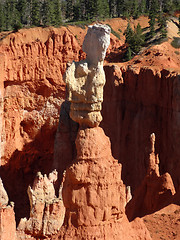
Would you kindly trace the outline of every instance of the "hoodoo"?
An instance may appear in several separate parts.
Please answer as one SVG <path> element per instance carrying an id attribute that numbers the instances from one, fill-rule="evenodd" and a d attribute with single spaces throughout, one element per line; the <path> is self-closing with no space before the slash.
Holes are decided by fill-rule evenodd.
<path id="1" fill-rule="evenodd" d="M 110 29 L 106 26 L 98 24 L 99 25 L 90 26 L 82 46 L 87 54 L 87 59 L 77 63 L 73 62 L 68 68 L 64 77 L 68 90 L 68 100 L 71 101 L 70 112 L 70 117 L 75 121 L 79 123 L 79 128 L 75 142 L 77 154 L 72 164 L 67 168 L 65 177 L 64 186 L 62 190 L 63 201 L 66 209 L 65 220 L 60 232 L 59 239 L 115 239 L 151 239 L 149 234 L 144 225 L 141 221 L 136 219 L 136 222 L 130 223 L 125 214 L 125 207 L 128 198 L 126 188 L 121 178 L 121 165 L 112 157 L 110 140 L 104 133 L 103 129 L 98 126 L 102 119 L 100 111 L 103 98 L 103 87 L 105 83 L 105 76 L 103 68 L 103 62 L 106 50 L 109 44 L 110 35 Z M 140 230 L 136 232 L 135 228 L 140 225 Z"/>

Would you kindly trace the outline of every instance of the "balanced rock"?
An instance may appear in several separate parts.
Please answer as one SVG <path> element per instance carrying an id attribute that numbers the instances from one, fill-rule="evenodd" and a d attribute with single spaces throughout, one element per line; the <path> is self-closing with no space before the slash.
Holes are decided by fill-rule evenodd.
<path id="1" fill-rule="evenodd" d="M 68 99 L 71 103 L 70 112 L 70 116 L 73 120 L 81 125 L 92 127 L 97 127 L 102 120 L 101 112 L 101 104 L 103 100 L 103 88 L 105 84 L 105 74 L 103 68 L 103 61 L 105 57 L 107 49 L 110 43 L 110 29 L 108 26 L 100 24 L 96 24 L 92 26 L 89 26 L 88 31 L 83 43 L 83 51 L 85 51 L 87 55 L 86 59 L 79 62 L 74 62 L 68 67 L 64 76 L 64 80 L 67 85 Z"/>

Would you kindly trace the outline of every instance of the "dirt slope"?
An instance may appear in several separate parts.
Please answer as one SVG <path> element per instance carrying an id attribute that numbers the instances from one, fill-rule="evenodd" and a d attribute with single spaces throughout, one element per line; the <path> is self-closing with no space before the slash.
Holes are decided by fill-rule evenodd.
<path id="1" fill-rule="evenodd" d="M 170 205 L 164 208 L 157 212 L 147 216 L 143 217 L 144 222 L 146 226 L 150 232 L 151 236 L 153 240 L 179 240 L 180 238 L 180 206 L 173 204 Z"/>

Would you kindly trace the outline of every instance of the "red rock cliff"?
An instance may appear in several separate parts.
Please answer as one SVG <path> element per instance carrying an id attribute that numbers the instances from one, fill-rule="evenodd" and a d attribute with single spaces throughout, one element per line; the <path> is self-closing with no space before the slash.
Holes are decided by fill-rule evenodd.
<path id="1" fill-rule="evenodd" d="M 66 68 L 67 61 L 79 61 L 81 50 L 74 36 L 65 28 L 56 29 L 52 28 L 45 29 L 35 28 L 36 29 L 22 30 L 11 34 L 0 43 L 0 54 L 1 52 L 0 65 L 1 69 L 0 74 L 1 81 L 0 86 L 0 122 L 1 146 L 0 150 L 1 162 L 1 175 L 10 199 L 15 202 L 16 217 L 19 218 L 28 215 L 29 210 L 26 190 L 29 184 L 31 184 L 37 171 L 48 172 L 51 168 L 53 161 L 54 142 L 55 134 L 58 124 L 60 107 L 65 95 L 65 85 L 62 79 L 62 75 Z"/>

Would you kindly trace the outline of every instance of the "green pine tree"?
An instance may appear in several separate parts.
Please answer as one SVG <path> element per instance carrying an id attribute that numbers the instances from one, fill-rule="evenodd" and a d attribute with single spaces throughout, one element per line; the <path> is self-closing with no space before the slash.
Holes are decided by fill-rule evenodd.
<path id="1" fill-rule="evenodd" d="M 146 0 L 141 0 L 139 3 L 139 10 L 140 14 L 142 14 L 146 13 Z"/>
<path id="2" fill-rule="evenodd" d="M 75 5 L 73 7 L 73 20 L 76 21 L 80 20 L 81 18 L 81 12 L 80 3 L 78 0 Z"/>
<path id="3" fill-rule="evenodd" d="M 17 1 L 15 0 L 11 0 L 11 25 L 15 31 L 16 31 L 22 27 L 20 18 L 20 14 L 18 10 L 17 9 Z"/>
<path id="4" fill-rule="evenodd" d="M 171 0 L 163 0 L 162 3 L 162 11 L 166 13 L 172 13 L 173 11 L 173 1 Z"/>
<path id="5" fill-rule="evenodd" d="M 7 30 L 11 30 L 14 29 L 15 24 L 16 25 L 20 25 L 20 17 L 19 13 L 17 9 L 17 1 L 15 0 L 6 0 L 4 6 L 5 25 L 5 29 Z"/>
<path id="6" fill-rule="evenodd" d="M 58 26 L 62 23 L 62 18 L 61 5 L 60 0 L 54 0 L 54 7 L 53 5 L 54 9 L 53 11 L 54 13 L 54 23 L 57 27 Z"/>
<path id="7" fill-rule="evenodd" d="M 142 30 L 140 24 L 138 24 L 134 31 L 132 29 L 129 23 L 128 24 L 126 30 L 124 34 L 126 38 L 125 42 L 127 43 L 131 50 L 131 56 L 133 52 L 133 54 L 137 54 L 140 50 L 144 43 L 144 35 L 142 34 Z"/>
<path id="8" fill-rule="evenodd" d="M 138 18 L 140 14 L 138 0 L 134 0 L 132 6 L 132 14 L 135 19 L 137 19 Z"/>
<path id="9" fill-rule="evenodd" d="M 144 40 L 144 35 L 142 33 L 142 29 L 139 23 L 138 24 L 136 28 L 135 27 L 134 33 L 130 41 L 130 45 L 132 50 L 133 50 L 133 52 L 137 54 L 141 49 L 142 45 L 143 47 L 144 42 L 145 38 Z"/>
<path id="10" fill-rule="evenodd" d="M 131 27 L 130 22 L 128 22 L 127 27 L 123 34 L 124 35 L 125 35 L 126 40 L 125 41 L 126 43 L 130 43 L 131 39 L 133 35 L 133 31 Z"/>
<path id="11" fill-rule="evenodd" d="M 117 16 L 120 17 L 120 16 L 124 16 L 124 0 L 117 0 Z"/>
<path id="12" fill-rule="evenodd" d="M 105 18 L 109 17 L 109 8 L 108 1 L 106 0 L 99 0 L 98 11 L 97 12 L 97 16 L 101 18 Z"/>
<path id="13" fill-rule="evenodd" d="M 31 3 L 31 25 L 38 26 L 40 25 L 40 2 L 37 0 L 32 0 Z"/>
<path id="14" fill-rule="evenodd" d="M 6 30 L 10 30 L 11 28 L 11 1 L 10 0 L 6 0 L 4 5 L 4 9 L 5 23 L 5 28 Z"/>
<path id="15" fill-rule="evenodd" d="M 115 17 L 117 13 L 117 1 L 115 0 L 109 0 L 109 8 L 110 14 L 109 12 L 110 17 Z"/>
<path id="16" fill-rule="evenodd" d="M 124 60 L 127 61 L 131 60 L 132 58 L 132 51 L 130 47 L 128 47 L 126 52 L 125 55 Z"/>
<path id="17" fill-rule="evenodd" d="M 17 5 L 17 9 L 19 13 L 21 23 L 23 24 L 27 24 L 27 1 L 25 0 L 18 0 Z"/>
<path id="18" fill-rule="evenodd" d="M 167 36 L 167 26 L 166 17 L 162 15 L 161 16 L 159 19 L 159 23 L 160 29 L 159 27 L 160 33 L 161 38 L 166 38 Z"/>
<path id="19" fill-rule="evenodd" d="M 74 11 L 73 6 L 74 8 L 73 0 L 66 0 L 66 14 L 65 15 L 66 19 L 71 20 L 72 20 L 73 16 L 73 9 Z"/>
<path id="20" fill-rule="evenodd" d="M 0 1 L 0 32 L 4 30 L 5 26 L 5 19 L 3 5 Z"/>
<path id="21" fill-rule="evenodd" d="M 99 0 L 87 0 L 86 3 L 85 7 L 86 11 L 86 19 L 92 19 L 96 18 L 97 14 L 97 1 Z"/>
<path id="22" fill-rule="evenodd" d="M 55 7 L 57 6 L 55 6 L 53 1 L 47 0 L 45 0 L 43 4 L 42 3 L 41 14 L 42 23 L 44 26 L 55 25 L 56 25 L 55 12 Z"/>
<path id="23" fill-rule="evenodd" d="M 172 0 L 173 10 L 176 11 L 176 10 L 179 11 L 180 9 L 180 1 L 178 0 Z"/>
<path id="24" fill-rule="evenodd" d="M 156 15 L 160 10 L 160 6 L 158 0 L 150 0 L 149 3 L 149 10 L 150 16 L 152 14 L 156 16 Z"/>
<path id="25" fill-rule="evenodd" d="M 86 0 L 79 0 L 80 9 L 80 13 L 79 18 L 81 20 L 86 20 L 87 19 L 86 12 Z"/>
<path id="26" fill-rule="evenodd" d="M 150 32 L 149 33 L 150 37 L 154 37 L 155 35 L 155 16 L 156 15 L 152 14 L 149 16 L 150 20 L 149 19 Z"/>

